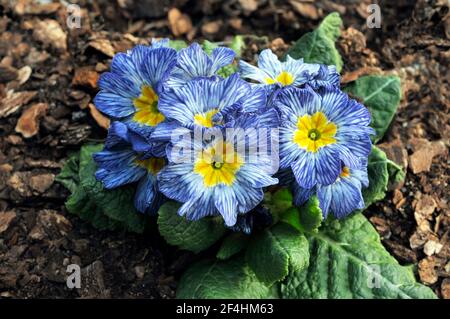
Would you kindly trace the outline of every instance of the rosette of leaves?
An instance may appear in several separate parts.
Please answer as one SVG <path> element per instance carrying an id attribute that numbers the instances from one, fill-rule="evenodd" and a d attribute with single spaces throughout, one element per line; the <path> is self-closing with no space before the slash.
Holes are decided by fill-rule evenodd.
<path id="1" fill-rule="evenodd" d="M 401 266 L 382 245 L 379 235 L 367 219 L 359 211 L 342 220 L 336 220 L 330 217 L 324 222 L 317 198 L 313 197 L 302 207 L 293 207 L 292 196 L 286 188 L 267 196 L 264 205 L 269 208 L 274 216 L 274 223 L 268 228 L 254 232 L 249 236 L 239 233 L 221 233 L 215 246 L 216 258 L 202 261 L 191 266 L 182 277 L 178 286 L 177 297 L 186 298 L 437 298 L 432 290 L 416 281 L 412 267 Z M 361 77 L 344 88 L 350 95 L 364 103 L 372 113 L 372 126 L 376 132 L 372 142 L 378 142 L 387 130 L 394 116 L 401 98 L 400 80 L 397 76 L 370 75 Z M 342 20 L 336 12 L 326 17 L 317 29 L 301 37 L 287 53 L 294 58 L 304 58 L 306 62 L 336 65 L 339 71 L 342 67 L 342 59 L 334 44 L 340 35 Z M 385 153 L 373 145 L 368 164 L 369 186 L 363 192 L 366 207 L 384 198 L 390 180 L 401 181 L 405 175 L 401 167 L 387 158 Z M 208 239 L 205 249 L 213 245 L 212 240 Z M 175 210 L 171 213 L 165 210 L 164 214 L 177 214 Z"/>
<path id="2" fill-rule="evenodd" d="M 323 222 L 318 200 L 313 196 L 303 207 L 293 207 L 292 194 L 285 188 L 272 193 L 267 192 L 263 205 L 272 212 L 273 222 L 269 227 L 254 230 L 250 236 L 224 228 L 223 222 L 212 217 L 193 222 L 177 215 L 178 204 L 169 201 L 160 208 L 157 221 L 160 234 L 171 244 L 196 253 L 207 251 L 211 257 L 192 265 L 181 277 L 177 292 L 177 298 L 437 298 L 432 290 L 416 281 L 412 267 L 400 265 L 383 246 L 376 230 L 359 211 L 342 220 L 335 220 L 331 216 Z M 71 157 L 58 178 L 72 193 L 66 204 L 68 210 L 91 222 L 94 226 L 105 229 L 123 229 L 141 232 L 145 229 L 146 219 L 135 211 L 132 199 L 133 187 L 110 191 L 104 190 L 94 177 L 95 165 L 92 160 L 92 153 L 99 150 L 102 146 L 84 146 L 79 153 Z M 372 115 L 372 126 L 375 130 L 374 143 L 378 142 L 387 130 L 396 112 L 401 96 L 400 80 L 397 76 L 366 75 L 347 85 L 344 90 L 368 107 Z M 334 65 L 341 71 L 343 62 L 335 44 L 340 35 L 342 21 L 337 13 L 332 13 L 324 19 L 317 29 L 302 36 L 287 53 L 296 59 L 304 58 L 305 62 Z M 387 158 L 385 153 L 374 145 L 368 161 L 369 187 L 362 191 L 366 207 L 384 198 L 390 180 L 399 181 L 405 177 L 401 167 Z M 244 40 L 237 36 L 230 45 L 239 56 Z M 205 41 L 202 46 L 206 52 L 211 51 L 217 44 Z M 236 71 L 232 65 L 221 71 L 223 76 Z M 171 42 L 172 47 L 179 49 L 186 45 L 182 42 Z"/>

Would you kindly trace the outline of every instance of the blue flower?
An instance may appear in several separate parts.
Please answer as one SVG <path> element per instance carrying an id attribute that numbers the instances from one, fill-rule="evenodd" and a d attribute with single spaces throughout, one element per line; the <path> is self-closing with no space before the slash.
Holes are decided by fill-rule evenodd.
<path id="1" fill-rule="evenodd" d="M 231 143 L 226 140 L 218 139 L 208 142 L 191 139 L 182 139 L 169 145 L 167 153 L 170 163 L 157 175 L 161 192 L 169 198 L 183 203 L 178 212 L 180 216 L 185 216 L 190 220 L 197 220 L 206 216 L 222 215 L 226 225 L 230 227 L 235 225 L 239 214 L 245 214 L 254 208 L 263 198 L 263 192 L 262 188 L 278 183 L 277 179 L 271 177 L 274 171 L 273 162 L 269 155 L 256 153 L 249 157 L 247 153 L 242 153 L 235 143 Z M 182 150 L 190 153 L 183 162 L 174 150 Z M 255 136 L 249 136 L 249 141 L 256 141 Z"/>
<path id="2" fill-rule="evenodd" d="M 104 150 L 93 155 L 93 157 L 98 166 L 96 174 L 97 180 L 101 181 L 106 189 L 111 189 L 131 183 L 138 183 L 134 203 L 137 210 L 143 213 L 155 214 L 164 201 L 164 197 L 158 190 L 156 175 L 162 168 L 167 161 L 163 158 L 145 158 L 139 153 L 133 150 L 132 144 L 141 145 L 145 154 L 145 141 L 139 136 L 128 130 L 127 126 L 120 122 L 113 122 L 109 130 Z M 148 144 L 147 148 L 151 148 Z"/>
<path id="3" fill-rule="evenodd" d="M 306 84 L 310 86 L 314 89 L 318 89 L 322 87 L 332 86 L 339 88 L 340 86 L 340 76 L 336 69 L 336 67 L 332 65 L 329 66 L 321 64 L 320 63 L 319 68 L 316 72 L 305 73 L 307 80 Z"/>
<path id="4" fill-rule="evenodd" d="M 190 130 L 198 128 L 205 129 L 222 128 L 227 126 L 237 118 L 239 114 L 243 112 L 250 113 L 258 113 L 264 109 L 266 104 L 266 91 L 262 88 L 254 88 L 249 84 L 241 79 L 237 73 L 225 79 L 214 80 L 204 79 L 194 80 L 177 89 L 168 91 L 163 94 L 160 99 L 159 108 L 161 112 L 167 120 L 156 128 L 152 136 L 156 140 L 165 141 L 169 141 L 172 133 L 178 128 L 185 128 Z"/>
<path id="5" fill-rule="evenodd" d="M 232 63 L 235 56 L 234 50 L 223 47 L 214 48 L 210 56 L 204 52 L 198 43 L 193 43 L 188 47 L 180 50 L 176 66 L 171 73 L 170 77 L 167 82 L 167 86 L 174 88 L 183 87 L 189 80 L 200 78 L 215 78 L 218 71 L 221 68 Z"/>
<path id="6" fill-rule="evenodd" d="M 337 88 L 327 87 L 320 89 L 318 93 L 314 92 L 311 88 L 300 89 L 292 87 L 284 90 L 278 95 L 277 107 L 281 115 L 280 140 L 280 168 L 291 168 L 300 187 L 310 189 L 317 184 L 326 185 L 332 184 L 338 177 L 341 171 L 341 161 L 351 169 L 361 167 L 361 161 L 369 155 L 371 148 L 370 134 L 373 134 L 373 129 L 369 127 L 371 119 L 369 111 L 361 104 L 351 99 L 344 93 Z"/>
<path id="7" fill-rule="evenodd" d="M 339 75 L 334 66 L 328 66 L 317 64 L 304 63 L 302 59 L 296 60 L 287 55 L 285 62 L 280 62 L 277 57 L 269 48 L 261 52 L 258 61 L 258 67 L 252 65 L 246 62 L 241 60 L 239 64 L 241 76 L 258 82 L 265 85 L 290 86 L 300 86 L 307 84 L 315 88 L 322 86 L 339 86 Z"/>
<path id="8" fill-rule="evenodd" d="M 165 47 L 168 41 L 162 40 L 155 43 L 150 47 L 140 45 L 125 53 L 119 53 L 114 56 L 111 66 L 111 72 L 107 72 L 102 74 L 98 82 L 100 90 L 94 100 L 95 105 L 99 110 L 115 120 L 121 120 L 129 124 L 130 128 L 138 133 L 142 133 L 147 135 L 160 123 L 164 121 L 164 116 L 159 112 L 158 105 L 159 97 L 164 90 L 164 83 L 169 75 L 176 62 L 177 52 L 171 48 Z"/>
<path id="9" fill-rule="evenodd" d="M 310 189 L 304 189 L 300 187 L 295 183 L 293 188 L 294 200 L 294 204 L 299 206 L 306 202 L 311 195 L 317 194 L 319 201 L 319 205 L 323 213 L 324 219 L 328 216 L 329 212 L 332 212 L 334 216 L 339 219 L 346 217 L 352 212 L 358 209 L 363 209 L 365 206 L 361 190 L 363 186 L 367 187 L 369 183 L 367 174 L 366 163 L 360 168 L 350 169 L 349 167 L 343 166 L 340 174 L 334 183 L 327 185 L 318 185 L 314 188 Z"/>

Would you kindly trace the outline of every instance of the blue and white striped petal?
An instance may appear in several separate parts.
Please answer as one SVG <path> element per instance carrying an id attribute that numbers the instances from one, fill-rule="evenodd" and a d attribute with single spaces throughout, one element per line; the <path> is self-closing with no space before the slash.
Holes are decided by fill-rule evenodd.
<path id="1" fill-rule="evenodd" d="M 145 177 L 140 180 L 137 187 L 135 196 L 134 200 L 134 204 L 137 210 L 142 213 L 155 214 L 163 202 L 163 196 L 158 193 L 156 177 L 148 173 Z"/>
<path id="2" fill-rule="evenodd" d="M 355 176 L 341 177 L 333 184 L 326 186 L 317 185 L 317 193 L 324 218 L 326 218 L 330 210 L 336 218 L 340 219 L 345 217 L 355 210 L 364 208 L 364 202 L 361 191 L 361 183 Z"/>
<path id="3" fill-rule="evenodd" d="M 177 53 L 174 49 L 169 48 L 165 47 L 158 47 L 158 48 L 146 51 L 139 66 L 140 67 L 142 76 L 145 84 L 148 84 L 155 88 L 157 93 L 159 94 L 163 91 L 162 83 L 167 79 L 169 75 L 176 63 Z"/>
<path id="4" fill-rule="evenodd" d="M 127 117 L 131 115 L 135 112 L 135 108 L 133 104 L 133 100 L 127 97 L 123 97 L 114 93 L 109 92 L 105 91 L 101 91 L 94 97 L 94 103 L 97 109 L 103 113 L 114 119 L 119 119 Z"/>
<path id="5" fill-rule="evenodd" d="M 269 76 L 270 74 L 270 78 L 276 78 L 283 70 L 283 64 L 279 61 L 277 56 L 269 49 L 262 50 L 258 58 L 258 67 L 262 70 L 264 70 Z"/>
<path id="6" fill-rule="evenodd" d="M 224 185 L 218 185 L 214 190 L 214 203 L 216 208 L 222 216 L 225 222 L 225 225 L 230 227 L 235 225 L 237 219 L 238 211 L 238 203 L 235 197 L 235 195 L 232 189 Z"/>
<path id="7" fill-rule="evenodd" d="M 178 88 L 183 86 L 191 80 L 199 78 L 214 78 L 221 67 L 232 63 L 235 54 L 232 49 L 220 47 L 213 50 L 211 56 L 205 53 L 198 43 L 193 43 L 188 47 L 181 50 L 178 54 L 178 61 L 167 82 L 168 87 Z"/>

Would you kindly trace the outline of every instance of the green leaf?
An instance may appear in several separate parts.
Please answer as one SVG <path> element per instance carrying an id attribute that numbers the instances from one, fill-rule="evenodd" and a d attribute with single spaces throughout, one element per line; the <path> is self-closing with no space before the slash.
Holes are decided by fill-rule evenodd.
<path id="1" fill-rule="evenodd" d="M 124 229 L 135 232 L 140 233 L 144 231 L 148 217 L 136 210 L 134 204 L 135 187 L 131 186 L 125 186 L 110 190 L 104 189 L 103 184 L 95 179 L 95 172 L 98 168 L 92 157 L 94 153 L 99 151 L 104 147 L 101 145 L 89 145 L 82 147 L 80 154 L 80 175 L 81 185 L 88 195 L 95 203 L 102 213 L 111 219 L 122 224 Z"/>
<path id="2" fill-rule="evenodd" d="M 368 107 L 372 116 L 371 126 L 375 129 L 376 135 L 373 139 L 374 144 L 382 138 L 392 121 L 395 114 L 401 98 L 401 91 L 400 78 L 396 76 L 370 75 L 366 76 L 362 76 L 354 82 L 350 84 L 344 89 L 353 96 L 357 97 L 362 103 Z"/>
<path id="3" fill-rule="evenodd" d="M 136 211 L 134 207 L 134 197 L 135 189 L 131 186 L 127 186 L 112 190 L 107 190 L 103 188 L 102 183 L 97 181 L 95 177 L 96 165 L 92 157 L 93 153 L 100 151 L 104 147 L 100 144 L 95 145 L 86 145 L 82 147 L 79 153 L 70 157 L 57 179 L 72 192 L 66 203 L 66 207 L 69 212 L 78 216 L 82 219 L 89 222 L 95 227 L 100 229 L 119 230 L 123 230 L 141 233 L 144 231 L 148 217 Z"/>
<path id="4" fill-rule="evenodd" d="M 183 40 L 170 40 L 169 43 L 169 47 L 175 49 L 176 51 L 180 51 L 182 49 L 187 47 L 187 43 Z"/>
<path id="5" fill-rule="evenodd" d="M 180 205 L 178 203 L 170 202 L 166 202 L 160 209 L 158 215 L 158 225 L 160 234 L 162 235 L 169 244 L 197 253 L 206 249 L 212 245 L 223 236 L 226 230 L 221 219 L 209 217 L 210 218 L 203 218 L 197 221 L 188 221 L 186 218 L 179 216 L 177 212 Z"/>
<path id="6" fill-rule="evenodd" d="M 397 185 L 402 182 L 405 178 L 405 173 L 402 167 L 393 161 L 387 159 L 387 165 L 389 176 L 389 185 Z"/>
<path id="7" fill-rule="evenodd" d="M 104 214 L 99 207 L 95 204 L 94 200 L 89 197 L 82 187 L 78 187 L 74 193 L 70 196 L 66 203 L 66 207 L 69 212 L 73 214 L 77 215 L 82 219 L 89 222 L 95 227 L 101 230 L 118 230 L 123 229 L 122 225 L 118 222 L 111 219 Z"/>
<path id="8" fill-rule="evenodd" d="M 215 43 L 211 42 L 207 40 L 204 40 L 202 44 L 202 47 L 206 54 L 211 55 L 213 50 L 218 47 L 219 47 L 219 45 Z"/>
<path id="9" fill-rule="evenodd" d="M 292 226 L 298 230 L 302 232 L 306 232 L 317 231 L 323 219 L 322 211 L 319 206 L 319 201 L 317 196 L 311 196 L 305 204 L 301 208 L 292 207 L 282 213 L 280 220 Z"/>
<path id="10" fill-rule="evenodd" d="M 306 234 L 309 242 L 310 258 L 309 268 L 300 271 L 292 272 L 280 286 L 280 291 L 282 298 L 392 298 L 436 298 L 431 289 L 416 282 L 410 268 L 401 266 L 384 248 L 376 231 L 367 219 L 361 214 L 355 214 L 341 221 L 329 219 L 319 232 Z"/>
<path id="11" fill-rule="evenodd" d="M 233 65 L 235 64 L 232 64 L 225 66 L 218 70 L 217 74 L 222 77 L 225 78 L 229 77 L 230 76 L 235 73 L 236 73 L 237 69 L 237 66 Z"/>
<path id="12" fill-rule="evenodd" d="M 399 183 L 405 178 L 405 174 L 402 168 L 394 162 L 388 159 L 386 155 L 382 150 L 375 146 L 372 146 L 372 149 L 368 159 L 368 167 L 369 187 L 362 190 L 362 192 L 366 207 L 377 201 L 382 200 L 385 196 L 389 183 Z"/>
<path id="13" fill-rule="evenodd" d="M 240 252 L 247 247 L 249 237 L 241 233 L 232 233 L 225 238 L 222 243 L 220 248 L 216 255 L 217 258 L 223 260 L 227 259 L 235 255 Z"/>
<path id="14" fill-rule="evenodd" d="M 308 243 L 305 237 L 297 230 L 291 226 L 285 223 L 279 223 L 273 227 L 267 229 L 256 235 L 252 238 L 246 252 L 246 259 L 250 267 L 255 273 L 259 280 L 270 286 L 276 282 L 282 280 L 288 275 L 289 271 L 298 271 L 307 267 L 309 259 Z"/>
<path id="15" fill-rule="evenodd" d="M 234 36 L 229 47 L 235 52 L 237 57 L 241 57 L 242 53 L 246 46 L 245 43 L 243 36 L 239 35 L 235 35 L 237 36 Z"/>
<path id="16" fill-rule="evenodd" d="M 65 187 L 72 193 L 75 192 L 80 181 L 78 176 L 79 164 L 79 152 L 71 154 L 65 164 L 60 173 L 55 179 L 58 183 L 59 182 Z"/>
<path id="17" fill-rule="evenodd" d="M 311 196 L 308 200 L 300 209 L 300 223 L 302 230 L 308 232 L 317 231 L 322 222 L 323 218 L 322 210 L 319 206 L 319 201 L 317 196 Z"/>
<path id="18" fill-rule="evenodd" d="M 302 225 L 300 223 L 300 213 L 298 208 L 296 207 L 291 207 L 282 213 L 280 217 L 280 221 L 290 225 L 299 231 L 303 231 Z"/>
<path id="19" fill-rule="evenodd" d="M 288 188 L 282 188 L 273 193 L 265 193 L 264 203 L 271 211 L 274 214 L 280 214 L 293 206 L 293 198 L 292 194 Z"/>
<path id="20" fill-rule="evenodd" d="M 362 192 L 364 200 L 366 207 L 370 206 L 371 204 L 383 199 L 387 190 L 388 186 L 389 177 L 388 170 L 387 166 L 388 160 L 385 153 L 376 146 L 372 146 L 372 150 L 370 154 L 369 154 L 367 170 L 368 168 L 369 185 L 367 188 L 363 188 Z"/>
<path id="21" fill-rule="evenodd" d="M 179 283 L 177 291 L 177 299 L 254 299 L 267 298 L 277 298 L 275 291 L 258 280 L 254 274 L 245 263 L 244 258 L 234 258 L 226 261 L 210 260 L 203 261 L 193 265 L 184 273 Z"/>
<path id="22" fill-rule="evenodd" d="M 304 35 L 298 40 L 293 45 L 288 51 L 287 54 L 296 59 L 303 58 L 305 62 L 312 63 L 319 63 L 329 65 L 335 65 L 339 73 L 342 69 L 343 63 L 341 56 L 335 46 L 335 42 L 340 35 L 340 29 L 342 26 L 342 20 L 338 13 L 334 12 L 325 17 L 324 19 L 317 29 Z"/>

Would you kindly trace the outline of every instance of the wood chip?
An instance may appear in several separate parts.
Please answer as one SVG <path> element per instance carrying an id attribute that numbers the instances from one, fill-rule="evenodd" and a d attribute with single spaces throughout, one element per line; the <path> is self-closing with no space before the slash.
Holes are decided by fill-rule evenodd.
<path id="1" fill-rule="evenodd" d="M 97 82 L 99 78 L 99 74 L 90 67 L 84 67 L 77 69 L 74 76 L 72 80 L 72 85 L 78 86 L 82 86 L 94 89 L 98 88 L 97 87 Z"/>
<path id="2" fill-rule="evenodd" d="M 51 46 L 57 50 L 63 51 L 67 51 L 67 36 L 59 24 L 56 20 L 48 19 L 40 20 L 36 19 L 33 23 L 33 37 L 37 40 L 47 45 Z"/>
<path id="3" fill-rule="evenodd" d="M 431 285 L 437 282 L 438 278 L 435 267 L 435 261 L 433 257 L 428 257 L 426 258 L 421 260 L 418 265 L 418 270 L 420 279 L 423 283 L 427 285 Z"/>
<path id="4" fill-rule="evenodd" d="M 448 152 L 448 148 L 443 141 L 437 141 L 431 142 L 427 140 L 423 139 L 411 139 L 410 142 L 415 152 L 409 157 L 409 163 L 412 170 L 415 175 L 422 172 L 427 172 L 430 170 L 433 159 L 435 156 L 444 154 Z"/>
<path id="5" fill-rule="evenodd" d="M 379 144 L 378 146 L 387 154 L 387 157 L 405 169 L 408 167 L 408 154 L 406 148 L 400 139 L 395 139 L 391 141 Z"/>
<path id="6" fill-rule="evenodd" d="M 232 18 L 228 20 L 228 24 L 234 29 L 237 30 L 241 30 L 243 25 L 243 22 L 241 18 Z"/>
<path id="7" fill-rule="evenodd" d="M 18 70 L 15 68 L 11 66 L 5 65 L 0 64 L 0 83 L 6 83 L 14 80 L 17 79 L 18 75 Z"/>
<path id="8" fill-rule="evenodd" d="M 94 104 L 90 103 L 89 106 L 90 113 L 99 126 L 105 129 L 108 129 L 110 125 L 110 119 L 105 116 L 100 112 L 97 109 Z"/>
<path id="9" fill-rule="evenodd" d="M 23 112 L 16 125 L 15 130 L 18 133 L 22 134 L 22 137 L 29 138 L 37 134 L 39 130 L 39 126 L 40 120 L 47 112 L 48 108 L 48 103 L 38 103 L 33 105 Z"/>
<path id="10" fill-rule="evenodd" d="M 15 4 L 13 8 L 15 13 L 20 16 L 25 15 L 48 15 L 56 12 L 60 8 L 61 4 L 59 3 L 39 3 L 34 1 L 24 0 L 18 0 Z"/>
<path id="11" fill-rule="evenodd" d="M 417 257 L 416 253 L 412 250 L 392 240 L 383 240 L 383 244 L 385 244 L 390 250 L 395 257 L 406 263 L 416 263 L 417 261 Z"/>
<path id="12" fill-rule="evenodd" d="M 102 53 L 112 58 L 115 54 L 115 50 L 110 41 L 106 39 L 94 39 L 89 42 L 88 45 L 89 46 Z"/>
<path id="13" fill-rule="evenodd" d="M 27 104 L 37 93 L 36 91 L 26 91 L 18 92 L 14 93 L 13 91 L 8 91 L 7 96 L 0 101 L 0 118 L 6 117 L 15 112 L 19 110 L 22 106 Z"/>
<path id="14" fill-rule="evenodd" d="M 443 246 L 443 245 L 438 242 L 431 240 L 430 240 L 426 243 L 425 244 L 423 249 L 424 253 L 428 256 L 431 256 L 435 254 L 437 254 L 442 250 Z"/>
<path id="15" fill-rule="evenodd" d="M 41 194 L 48 190 L 54 182 L 55 176 L 54 174 L 46 173 L 42 174 L 36 175 L 31 176 L 30 181 L 29 179 L 29 184 L 31 188 Z"/>
<path id="16" fill-rule="evenodd" d="M 192 22 L 189 16 L 185 14 L 183 14 L 180 10 L 176 8 L 173 8 L 169 10 L 168 15 L 168 19 L 170 28 L 174 36 L 178 36 L 189 33 L 191 31 L 192 27 Z"/>
<path id="17" fill-rule="evenodd" d="M 16 217 L 16 213 L 12 211 L 8 211 L 10 212 L 0 212 L 0 235 L 8 229 L 11 223 Z"/>
<path id="18" fill-rule="evenodd" d="M 366 75 L 378 74 L 382 74 L 382 70 L 381 69 L 377 67 L 365 66 L 354 71 L 345 73 L 341 78 L 341 83 L 343 84 L 355 81 L 356 80 L 360 77 Z"/>
<path id="19" fill-rule="evenodd" d="M 20 85 L 23 84 L 28 81 L 32 73 L 32 70 L 30 66 L 25 66 L 18 70 L 18 75 L 17 79 Z"/>
<path id="20" fill-rule="evenodd" d="M 202 25 L 201 29 L 203 34 L 206 36 L 210 36 L 215 34 L 219 32 L 223 25 L 223 22 L 220 20 L 216 20 L 218 21 L 214 21 L 208 22 Z"/>
<path id="21" fill-rule="evenodd" d="M 450 299 L 450 278 L 445 278 L 442 282 L 441 286 L 441 290 L 442 296 L 444 299 Z"/>
<path id="22" fill-rule="evenodd" d="M 308 18 L 315 20 L 321 17 L 321 13 L 320 12 L 316 7 L 315 5 L 308 3 L 301 2 L 296 0 L 290 0 L 289 2 L 295 11 L 302 16 Z"/>
<path id="23" fill-rule="evenodd" d="M 414 216 L 416 221 L 419 228 L 424 228 L 424 224 L 426 223 L 427 224 L 426 229 L 429 229 L 428 221 L 431 220 L 432 215 L 435 210 L 437 206 L 436 202 L 432 196 L 428 195 L 424 195 L 418 200 L 413 204 L 414 208 Z"/>
<path id="24" fill-rule="evenodd" d="M 258 9 L 258 5 L 259 5 L 257 0 L 238 0 L 238 1 L 242 8 L 244 15 L 250 15 L 250 14 Z"/>

